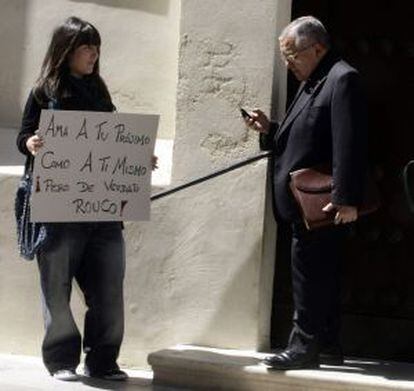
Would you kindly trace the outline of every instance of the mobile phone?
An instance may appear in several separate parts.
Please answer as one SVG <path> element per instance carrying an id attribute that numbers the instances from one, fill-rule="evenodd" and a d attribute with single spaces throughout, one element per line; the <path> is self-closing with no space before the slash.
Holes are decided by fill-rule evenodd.
<path id="1" fill-rule="evenodd" d="M 241 108 L 240 109 L 241 114 L 244 119 L 252 119 L 252 117 L 245 109 Z"/>

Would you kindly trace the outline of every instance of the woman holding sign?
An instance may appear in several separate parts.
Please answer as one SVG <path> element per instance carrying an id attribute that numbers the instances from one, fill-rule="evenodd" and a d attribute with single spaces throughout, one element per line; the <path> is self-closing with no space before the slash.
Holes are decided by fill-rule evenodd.
<path id="1" fill-rule="evenodd" d="M 84 295 L 87 307 L 84 330 L 83 349 L 85 353 L 85 375 L 110 380 L 126 380 L 127 374 L 119 369 L 117 361 L 124 330 L 123 285 L 125 266 L 125 253 L 121 222 L 90 222 L 84 223 L 68 223 L 46 224 L 49 238 L 36 254 L 40 273 L 46 333 L 42 345 L 43 361 L 51 375 L 60 380 L 77 380 L 76 369 L 80 361 L 81 347 L 81 336 L 74 321 L 70 307 L 72 280 L 76 279 Z M 39 79 L 29 96 L 24 111 L 21 130 L 16 141 L 20 151 L 27 155 L 26 167 L 30 166 L 34 155 L 43 147 L 43 140 L 36 134 L 42 109 L 52 108 L 62 110 L 105 111 L 112 112 L 114 108 L 107 87 L 99 74 L 100 36 L 94 25 L 72 16 L 55 30 L 44 60 Z"/>

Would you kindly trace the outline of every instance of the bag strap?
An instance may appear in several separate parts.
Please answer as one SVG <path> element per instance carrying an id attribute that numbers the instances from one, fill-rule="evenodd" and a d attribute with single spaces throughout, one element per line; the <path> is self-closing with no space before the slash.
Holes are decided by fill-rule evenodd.
<path id="1" fill-rule="evenodd" d="M 28 157 L 26 164 L 25 163 L 24 177 L 28 178 L 32 176 L 34 167 L 34 156 L 30 154 Z"/>
<path id="2" fill-rule="evenodd" d="M 48 102 L 48 109 L 50 110 L 54 110 L 58 109 L 58 102 L 56 98 L 51 98 Z"/>

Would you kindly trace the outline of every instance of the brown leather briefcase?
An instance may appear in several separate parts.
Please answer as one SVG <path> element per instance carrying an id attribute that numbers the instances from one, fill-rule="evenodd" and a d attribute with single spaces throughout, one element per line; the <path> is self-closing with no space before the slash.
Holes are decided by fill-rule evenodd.
<path id="1" fill-rule="evenodd" d="M 291 176 L 290 187 L 301 211 L 304 222 L 308 230 L 313 230 L 322 227 L 334 224 L 335 211 L 327 213 L 322 210 L 331 200 L 331 194 L 333 185 L 331 170 L 330 166 L 324 165 L 314 167 L 301 169 L 290 173 Z M 378 190 L 375 183 L 372 178 L 368 178 L 366 186 L 364 199 L 358 210 L 358 215 L 365 215 L 373 212 L 379 208 L 380 204 Z"/>

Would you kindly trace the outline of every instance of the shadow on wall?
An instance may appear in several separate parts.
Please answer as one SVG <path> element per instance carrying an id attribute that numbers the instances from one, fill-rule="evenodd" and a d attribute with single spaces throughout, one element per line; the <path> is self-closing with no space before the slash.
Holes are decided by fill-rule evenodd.
<path id="1" fill-rule="evenodd" d="M 259 300 L 262 296 L 259 291 L 264 288 L 257 285 L 257 283 L 253 283 L 252 278 L 257 278 L 257 282 L 260 279 L 258 275 L 261 265 L 258 261 L 261 255 L 262 242 L 262 238 L 257 238 L 254 243 L 251 243 L 251 249 L 245 255 L 246 258 L 229 281 L 228 285 L 223 293 L 220 303 L 214 311 L 214 315 L 204 329 L 205 333 L 198 336 L 199 340 L 206 346 L 216 346 L 234 349 L 249 350 L 256 350 L 260 351 L 264 348 L 263 344 L 268 345 L 267 340 L 264 344 L 263 338 L 260 332 L 263 319 L 260 319 Z M 244 365 L 254 365 L 258 363 L 251 362 Z M 250 289 L 247 293 L 246 289 Z"/>
<path id="2" fill-rule="evenodd" d="M 265 167 L 260 164 L 232 175 L 214 179 L 207 190 L 192 188 L 180 197 L 180 205 L 188 210 L 176 229 L 180 234 L 173 250 L 175 259 L 179 259 L 179 268 L 186 273 L 176 273 L 177 280 L 171 279 L 170 307 L 175 309 L 174 322 L 174 343 L 241 349 L 256 349 L 262 338 L 258 330 L 262 330 L 258 300 L 263 296 L 258 293 L 266 287 L 259 286 L 261 263 L 262 239 L 259 233 L 262 226 L 261 217 L 257 217 L 259 208 L 257 204 L 261 202 L 262 192 L 256 190 L 257 185 L 264 180 Z M 244 205 L 243 211 L 235 210 L 234 197 L 238 193 L 237 205 Z M 261 178 L 253 183 L 250 178 Z M 192 330 L 187 330 L 190 323 Z"/>
<path id="3" fill-rule="evenodd" d="M 112 7 L 119 8 L 132 9 L 155 14 L 166 15 L 168 14 L 169 8 L 170 0 L 150 0 L 152 1 L 144 0 L 69 0 L 73 2 L 90 3 L 95 3 L 102 6 Z"/>
<path id="4" fill-rule="evenodd" d="M 24 43 L 26 20 L 26 12 L 27 0 L 15 1 L 11 0 L 1 1 L 0 26 L 0 35 L 2 38 L 0 42 L 0 50 L 1 54 L 0 59 L 0 128 L 15 128 L 19 126 L 21 117 L 20 100 L 20 91 L 23 65 Z"/>

